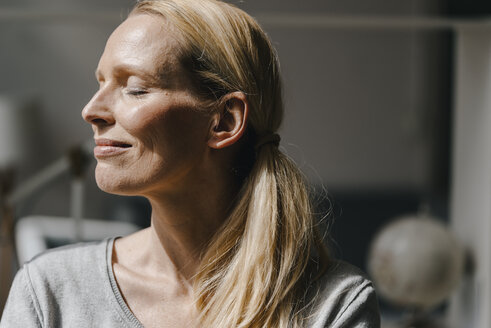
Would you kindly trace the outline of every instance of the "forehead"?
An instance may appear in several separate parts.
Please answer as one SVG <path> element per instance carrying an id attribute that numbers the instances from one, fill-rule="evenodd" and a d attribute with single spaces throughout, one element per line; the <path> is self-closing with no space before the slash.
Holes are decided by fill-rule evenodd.
<path id="1" fill-rule="evenodd" d="M 120 25 L 116 29 L 111 35 L 106 44 L 104 52 L 99 63 L 99 69 L 102 69 L 122 65 L 140 68 L 143 70 L 154 71 L 169 64 L 177 62 L 178 44 L 175 35 L 167 22 L 163 19 L 154 15 L 144 14 L 136 14 L 131 16 Z"/>

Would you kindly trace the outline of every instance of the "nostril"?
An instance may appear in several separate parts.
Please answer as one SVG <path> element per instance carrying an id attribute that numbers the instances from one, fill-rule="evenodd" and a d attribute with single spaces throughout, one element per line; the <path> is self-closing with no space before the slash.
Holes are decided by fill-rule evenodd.
<path id="1" fill-rule="evenodd" d="M 93 124 L 100 125 L 107 124 L 109 123 L 105 120 L 101 118 L 94 118 L 96 119 L 92 119 L 91 122 Z"/>

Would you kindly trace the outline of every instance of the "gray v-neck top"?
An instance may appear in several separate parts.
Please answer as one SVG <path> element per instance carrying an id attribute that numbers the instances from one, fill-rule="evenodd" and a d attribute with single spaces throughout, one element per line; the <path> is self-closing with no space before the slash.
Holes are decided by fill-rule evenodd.
<path id="1" fill-rule="evenodd" d="M 112 268 L 112 251 L 115 238 L 110 238 L 100 242 L 88 243 L 66 246 L 48 251 L 27 262 L 18 272 L 13 283 L 0 323 L 0 328 L 59 327 L 81 328 L 94 327 L 117 327 L 142 328 L 143 326 L 130 310 L 124 300 L 117 285 Z M 313 294 L 317 294 L 316 300 L 310 307 L 311 317 L 307 327 L 317 328 L 324 327 L 340 328 L 345 327 L 360 327 L 379 328 L 380 324 L 377 299 L 371 283 L 355 267 L 338 261 L 333 263 L 324 275 L 315 285 Z"/>

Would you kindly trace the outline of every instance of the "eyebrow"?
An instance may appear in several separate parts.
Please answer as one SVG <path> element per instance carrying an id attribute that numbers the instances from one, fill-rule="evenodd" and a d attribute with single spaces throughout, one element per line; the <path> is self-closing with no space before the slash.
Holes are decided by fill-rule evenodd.
<path id="1" fill-rule="evenodd" d="M 135 65 L 127 64 L 117 64 L 112 69 L 111 75 L 118 77 L 122 76 L 123 74 L 134 75 L 146 78 L 150 78 L 153 83 L 160 83 L 160 72 L 153 73 L 143 70 L 139 67 Z M 103 75 L 98 67 L 95 71 L 95 75 L 96 79 Z"/>

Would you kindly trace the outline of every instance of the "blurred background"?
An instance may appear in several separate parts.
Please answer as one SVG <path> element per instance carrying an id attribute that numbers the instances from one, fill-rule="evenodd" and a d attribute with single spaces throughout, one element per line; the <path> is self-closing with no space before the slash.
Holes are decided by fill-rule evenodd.
<path id="1" fill-rule="evenodd" d="M 381 227 L 403 215 L 417 216 L 422 212 L 449 229 L 467 255 L 457 289 L 432 314 L 453 327 L 491 327 L 491 221 L 491 136 L 488 131 L 491 115 L 491 4 L 485 1 L 433 0 L 388 1 L 384 0 L 247 0 L 230 1 L 255 16 L 267 31 L 279 53 L 285 87 L 286 116 L 281 133 L 283 150 L 296 160 L 312 184 L 319 214 L 330 214 L 323 222 L 331 252 L 369 272 L 370 246 Z M 67 217 L 74 215 L 113 222 L 120 221 L 137 226 L 147 226 L 150 208 L 144 199 L 112 196 L 102 192 L 94 185 L 93 160 L 80 160 L 88 165 L 85 176 L 73 168 L 73 147 L 92 139 L 92 130 L 79 113 L 97 89 L 94 72 L 108 36 L 126 16 L 135 1 L 123 0 L 1 0 L 0 5 L 0 171 L 3 199 L 62 157 L 72 154 L 71 159 L 32 193 L 26 193 L 3 209 L 2 223 L 7 231 L 15 230 L 15 222 L 28 216 Z M 8 273 L 16 270 L 16 258 L 6 259 L 5 254 L 0 269 L 4 274 L 3 284 L 8 284 Z M 386 320 L 405 312 L 382 299 Z M 65 243 L 53 237 L 48 246 Z M 80 203 L 72 199 L 78 191 Z"/>

